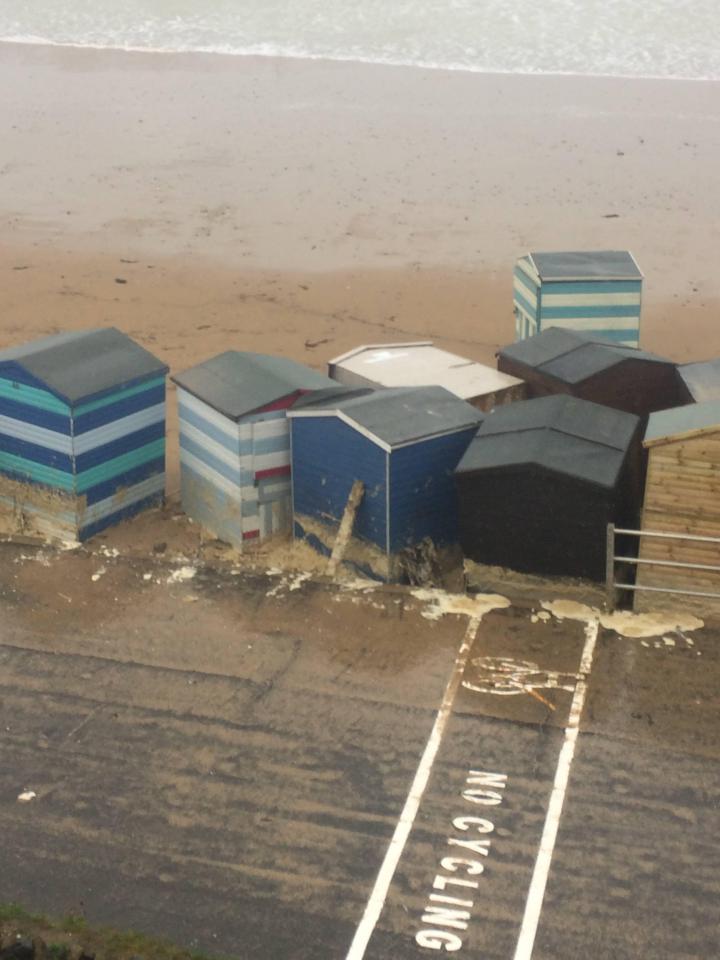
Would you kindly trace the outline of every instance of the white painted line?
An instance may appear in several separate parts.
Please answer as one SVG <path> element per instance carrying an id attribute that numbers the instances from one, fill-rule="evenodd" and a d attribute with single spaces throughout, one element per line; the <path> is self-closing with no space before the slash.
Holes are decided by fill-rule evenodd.
<path id="1" fill-rule="evenodd" d="M 480 620 L 474 617 L 470 619 L 439 709 L 404 806 L 382 863 L 363 915 L 347 954 L 346 960 L 362 960 L 385 903 L 390 885 L 410 833 L 450 716 L 454 702 Z"/>
<path id="2" fill-rule="evenodd" d="M 586 638 L 579 669 L 579 677 L 572 700 L 545 822 L 529 890 L 514 960 L 530 960 L 532 954 L 565 797 L 587 690 L 587 682 L 591 669 L 599 625 L 597 621 L 590 621 L 585 628 Z"/>

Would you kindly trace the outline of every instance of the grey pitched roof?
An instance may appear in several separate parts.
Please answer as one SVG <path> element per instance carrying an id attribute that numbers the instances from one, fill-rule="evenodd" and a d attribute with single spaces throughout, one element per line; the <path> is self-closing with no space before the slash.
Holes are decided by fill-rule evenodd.
<path id="1" fill-rule="evenodd" d="M 720 358 L 708 361 L 690 363 L 678 366 L 678 372 L 694 401 L 699 403 L 707 401 L 720 399 Z"/>
<path id="2" fill-rule="evenodd" d="M 533 252 L 529 254 L 541 279 L 549 281 L 572 280 L 640 280 L 643 276 L 629 251 L 566 251 L 564 252 Z"/>
<path id="3" fill-rule="evenodd" d="M 657 412 L 650 415 L 644 438 L 645 446 L 697 431 L 714 429 L 720 432 L 720 399 L 701 403 L 693 403 L 683 406 Z"/>
<path id="4" fill-rule="evenodd" d="M 325 402 L 311 399 L 311 406 L 306 409 L 295 407 L 288 415 L 293 418 L 307 416 L 336 415 L 368 434 L 386 448 L 390 448 L 437 435 L 476 427 L 482 420 L 483 415 L 475 408 L 442 387 L 420 387 L 416 388 L 385 388 L 347 399 L 329 396 Z"/>
<path id="5" fill-rule="evenodd" d="M 46 385 L 47 389 L 71 405 L 151 376 L 167 373 L 169 367 L 115 327 L 65 333 L 34 341 L 30 343 L 0 351 L 0 375 L 6 366 L 15 364 Z"/>
<path id="6" fill-rule="evenodd" d="M 313 408 L 325 409 L 337 403 L 365 396 L 374 392 L 376 388 L 368 387 L 356 387 L 335 383 L 333 387 L 328 387 L 310 392 L 299 399 L 294 405 L 293 410 L 301 410 Z"/>
<path id="7" fill-rule="evenodd" d="M 615 344 L 605 341 L 593 340 L 575 331 L 555 327 L 551 327 L 534 336 L 514 343 L 501 349 L 498 354 L 568 384 L 578 384 L 600 372 L 629 360 L 668 364 L 673 364 L 670 360 L 637 348 Z"/>
<path id="8" fill-rule="evenodd" d="M 614 487 L 640 422 L 639 417 L 570 396 L 556 395 L 501 406 L 488 414 L 457 468 L 456 473 L 468 473 L 488 469 L 532 464 L 608 488 Z"/>
<path id="9" fill-rule="evenodd" d="M 227 351 L 171 377 L 179 386 L 227 417 L 234 420 L 275 402 L 299 390 L 316 390 L 335 385 L 333 381 L 303 365 L 286 358 L 250 352 Z"/>

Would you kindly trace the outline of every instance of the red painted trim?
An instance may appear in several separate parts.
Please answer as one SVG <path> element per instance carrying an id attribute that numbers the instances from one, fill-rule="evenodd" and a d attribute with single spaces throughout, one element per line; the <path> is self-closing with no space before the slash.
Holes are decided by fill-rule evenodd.
<path id="1" fill-rule="evenodd" d="M 257 538 L 261 535 L 259 529 L 255 530 L 243 532 L 242 537 L 243 540 L 248 540 Z"/>
<path id="2" fill-rule="evenodd" d="M 290 464 L 286 465 L 280 466 L 274 468 L 270 468 L 255 472 L 255 480 L 261 480 L 269 477 L 290 475 L 291 471 Z"/>
<path id="3" fill-rule="evenodd" d="M 253 413 L 271 412 L 277 410 L 288 409 L 293 406 L 302 394 L 302 391 L 297 390 L 283 397 L 278 399 L 267 405 L 256 409 Z"/>

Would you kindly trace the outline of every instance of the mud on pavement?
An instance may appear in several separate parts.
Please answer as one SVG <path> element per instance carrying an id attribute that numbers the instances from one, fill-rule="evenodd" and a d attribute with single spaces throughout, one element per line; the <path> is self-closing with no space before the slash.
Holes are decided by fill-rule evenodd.
<path id="1" fill-rule="evenodd" d="M 137 928 L 235 958 L 419 958 L 450 952 L 469 957 L 514 958 L 520 941 L 563 752 L 583 682 L 583 699 L 552 857 L 529 950 L 537 958 L 612 958 L 712 956 L 718 923 L 718 631 L 670 621 L 659 634 L 631 638 L 596 623 L 591 669 L 581 670 L 592 612 L 522 607 L 376 587 L 367 583 L 323 584 L 301 574 L 221 575 L 181 564 L 78 553 L 57 556 L 9 547 L 0 551 L 0 743 L 0 826 L 4 838 L 0 897 L 51 913 L 84 912 L 90 922 Z M 413 811 L 389 875 L 380 877 L 406 811 Z"/>

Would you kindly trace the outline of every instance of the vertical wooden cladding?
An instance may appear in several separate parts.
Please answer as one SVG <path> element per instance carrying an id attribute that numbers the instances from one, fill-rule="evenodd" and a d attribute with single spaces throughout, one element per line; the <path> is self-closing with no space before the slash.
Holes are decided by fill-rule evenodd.
<path id="1" fill-rule="evenodd" d="M 667 439 L 649 446 L 649 457 L 642 522 L 642 530 L 720 537 L 720 421 L 718 424 L 695 435 Z M 718 544 L 642 537 L 639 558 L 711 565 L 720 565 L 720 552 Z M 671 567 L 639 565 L 637 583 L 648 586 L 662 586 L 693 591 L 720 592 L 720 573 Z M 639 608 L 648 605 L 648 599 L 639 592 L 636 604 Z"/>

